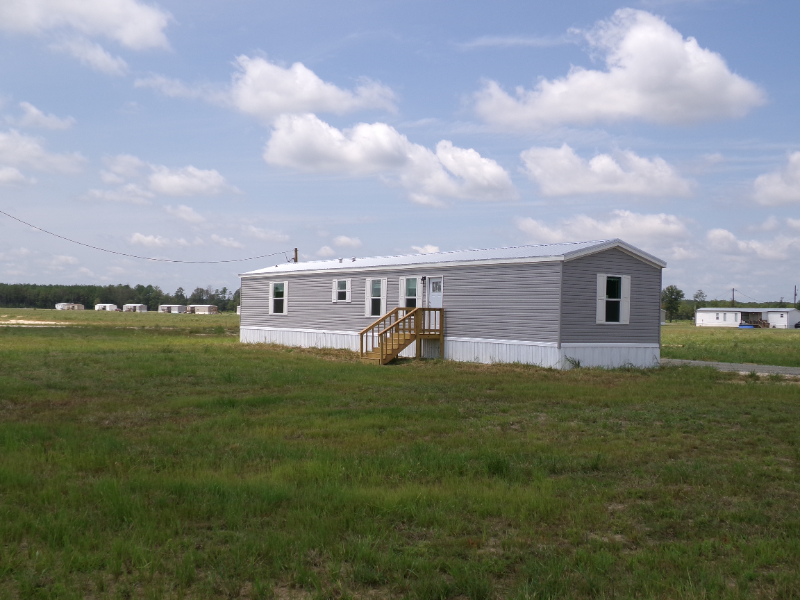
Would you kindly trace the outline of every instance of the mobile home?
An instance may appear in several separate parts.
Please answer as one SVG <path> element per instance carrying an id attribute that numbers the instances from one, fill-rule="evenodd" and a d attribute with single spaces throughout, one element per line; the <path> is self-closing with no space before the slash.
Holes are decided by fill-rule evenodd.
<path id="1" fill-rule="evenodd" d="M 217 314 L 218 310 L 217 306 L 213 305 L 189 305 L 187 311 L 188 312 L 194 314 Z"/>
<path id="2" fill-rule="evenodd" d="M 124 304 L 123 307 L 123 312 L 147 312 L 148 308 L 146 304 Z"/>
<path id="3" fill-rule="evenodd" d="M 184 305 L 159 305 L 158 312 L 163 313 L 186 313 L 188 308 Z"/>
<path id="4" fill-rule="evenodd" d="M 705 327 L 738 327 L 742 325 L 752 325 L 756 327 L 782 329 L 793 328 L 800 320 L 800 311 L 794 308 L 749 308 L 745 307 L 733 308 L 720 308 L 706 307 L 697 309 L 695 317 L 695 325 Z"/>
<path id="5" fill-rule="evenodd" d="M 58 303 L 54 306 L 56 310 L 84 310 L 84 305 L 75 303 Z"/>
<path id="6" fill-rule="evenodd" d="M 368 258 L 342 258 L 334 260 L 281 264 L 241 274 L 241 316 L 240 341 L 247 343 L 276 343 L 292 346 L 345 348 L 360 352 L 363 358 L 384 363 L 396 356 L 440 357 L 460 361 L 529 363 L 562 369 L 577 365 L 609 367 L 658 365 L 660 356 L 660 307 L 661 277 L 665 262 L 616 238 L 611 240 Z"/>
<path id="7" fill-rule="evenodd" d="M 116 304 L 96 304 L 95 306 L 95 310 L 98 311 L 117 311 L 119 310 Z"/>

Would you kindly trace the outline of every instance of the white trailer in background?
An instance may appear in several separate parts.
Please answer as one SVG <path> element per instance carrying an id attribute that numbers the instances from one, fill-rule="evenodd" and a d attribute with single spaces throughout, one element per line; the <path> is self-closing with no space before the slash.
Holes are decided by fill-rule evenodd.
<path id="1" fill-rule="evenodd" d="M 800 321 L 800 313 L 797 309 L 791 308 L 788 309 L 782 308 L 780 309 L 768 309 L 764 310 L 762 319 L 768 322 L 770 328 L 783 329 L 793 329 Z"/>
<path id="2" fill-rule="evenodd" d="M 716 327 L 739 327 L 741 320 L 741 309 L 727 308 L 700 308 L 696 310 L 695 321 L 695 326 Z"/>
<path id="3" fill-rule="evenodd" d="M 192 314 L 217 314 L 218 310 L 217 306 L 213 305 L 188 305 L 188 312 Z"/>
<path id="4" fill-rule="evenodd" d="M 58 303 L 54 306 L 56 310 L 84 310 L 84 305 L 80 304 L 72 303 Z"/>
<path id="5" fill-rule="evenodd" d="M 160 305 L 158 309 L 158 313 L 186 313 L 188 308 L 184 305 Z"/>
<path id="6" fill-rule="evenodd" d="M 95 310 L 98 311 L 117 311 L 119 310 L 116 304 L 96 304 L 95 306 Z"/>
<path id="7" fill-rule="evenodd" d="M 147 305 L 143 304 L 124 304 L 123 307 L 123 312 L 147 312 Z"/>
<path id="8" fill-rule="evenodd" d="M 738 327 L 742 325 L 751 325 L 764 328 L 791 329 L 800 321 L 800 311 L 794 308 L 742 308 L 700 308 L 696 310 L 695 322 L 696 326 L 713 327 Z"/>

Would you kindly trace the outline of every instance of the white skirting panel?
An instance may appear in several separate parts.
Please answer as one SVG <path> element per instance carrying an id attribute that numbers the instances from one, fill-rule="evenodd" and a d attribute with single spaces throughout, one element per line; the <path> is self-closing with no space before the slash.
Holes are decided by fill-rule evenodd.
<path id="1" fill-rule="evenodd" d="M 555 343 L 536 343 L 506 340 L 489 340 L 473 338 L 445 338 L 445 359 L 465 362 L 494 363 L 518 363 L 538 365 L 544 367 L 560 368 L 560 351 Z"/>
<path id="2" fill-rule="evenodd" d="M 255 327 L 240 327 L 240 341 L 244 343 L 273 343 L 287 346 L 345 349 L 359 352 L 359 334 L 354 332 L 293 329 L 263 328 Z"/>
<path id="3" fill-rule="evenodd" d="M 659 344 L 563 344 L 560 349 L 555 343 L 542 343 L 508 340 L 491 340 L 476 338 L 445 338 L 445 359 L 463 362 L 496 363 L 521 363 L 561 369 L 568 369 L 578 366 L 612 368 L 630 366 L 644 368 L 659 366 L 660 350 Z M 239 340 L 244 343 L 271 343 L 289 346 L 346 349 L 359 352 L 359 336 L 357 332 L 251 327 L 241 327 Z M 440 354 L 438 340 L 423 340 L 423 358 L 438 358 Z M 416 356 L 415 343 L 402 351 L 401 356 L 412 358 Z"/>
<path id="4" fill-rule="evenodd" d="M 660 363 L 660 346 L 656 344 L 562 344 L 563 368 L 571 368 L 576 366 L 589 367 L 617 368 L 631 366 L 639 368 L 659 367 Z"/>

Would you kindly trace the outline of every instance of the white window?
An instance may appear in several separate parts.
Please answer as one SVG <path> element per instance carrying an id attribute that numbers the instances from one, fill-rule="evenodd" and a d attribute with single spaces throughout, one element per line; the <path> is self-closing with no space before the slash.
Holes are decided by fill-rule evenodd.
<path id="1" fill-rule="evenodd" d="M 716 313 L 716 319 L 718 322 L 720 314 L 718 313 Z"/>
<path id="2" fill-rule="evenodd" d="M 723 313 L 723 321 L 727 321 L 727 313 Z"/>
<path id="3" fill-rule="evenodd" d="M 386 313 L 387 283 L 387 279 L 366 279 L 365 284 L 365 316 L 370 317 L 380 317 Z"/>
<path id="4" fill-rule="evenodd" d="M 339 279 L 337 280 L 333 280 L 332 289 L 332 303 L 351 303 L 351 279 Z"/>
<path id="5" fill-rule="evenodd" d="M 631 276 L 625 275 L 597 274 L 597 299 L 596 320 L 597 324 L 630 324 L 630 310 Z"/>
<path id="6" fill-rule="evenodd" d="M 288 281 L 282 282 L 271 282 L 269 286 L 269 314 L 288 314 Z"/>
<path id="7" fill-rule="evenodd" d="M 398 307 L 414 308 L 422 306 L 422 298 L 423 288 L 421 278 L 417 277 L 401 277 L 399 280 L 399 290 Z"/>

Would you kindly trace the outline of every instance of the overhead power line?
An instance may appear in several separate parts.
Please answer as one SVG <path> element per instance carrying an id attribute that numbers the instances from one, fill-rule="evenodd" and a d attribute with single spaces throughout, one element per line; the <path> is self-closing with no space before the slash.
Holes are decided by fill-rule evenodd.
<path id="1" fill-rule="evenodd" d="M 283 254 L 288 262 L 292 262 L 287 255 L 291 250 L 280 251 L 268 254 L 238 259 L 234 259 L 211 261 L 188 261 L 171 259 L 147 257 L 130 254 L 111 250 L 95 246 L 71 239 L 66 237 L 49 231 L 27 222 L 1 210 L 0 213 L 10 218 L 34 229 L 63 240 L 82 246 L 96 250 L 112 254 L 132 258 L 160 262 L 191 264 L 214 264 L 240 262 L 269 257 Z"/>

